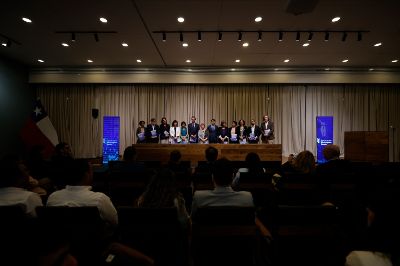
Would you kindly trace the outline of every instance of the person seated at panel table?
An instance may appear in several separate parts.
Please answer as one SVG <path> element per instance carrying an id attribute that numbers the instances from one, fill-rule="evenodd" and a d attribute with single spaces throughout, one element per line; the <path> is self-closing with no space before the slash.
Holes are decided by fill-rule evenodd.
<path id="1" fill-rule="evenodd" d="M 218 130 L 218 142 L 222 144 L 227 144 L 229 141 L 229 135 L 228 137 L 229 132 L 228 132 L 229 130 L 225 121 L 221 121 L 221 125 Z"/>
<path id="2" fill-rule="evenodd" d="M 178 121 L 176 120 L 174 120 L 170 128 L 170 134 L 169 132 L 170 138 L 170 143 L 172 144 L 176 144 L 181 142 L 181 129 L 178 125 Z"/>
<path id="3" fill-rule="evenodd" d="M 213 117 L 213 119 L 211 119 L 211 123 L 212 124 L 208 125 L 207 129 L 209 136 L 208 134 L 208 139 L 210 144 L 213 143 L 218 143 L 218 126 L 216 125 L 216 121 Z"/>
<path id="4" fill-rule="evenodd" d="M 259 136 L 261 135 L 261 131 L 258 125 L 256 125 L 256 121 L 253 119 L 251 119 L 251 126 L 247 128 L 247 142 L 250 144 L 255 144 L 259 143 Z"/>
<path id="5" fill-rule="evenodd" d="M 160 139 L 160 143 L 163 144 L 168 144 L 169 142 L 170 125 L 167 122 L 166 116 L 161 119 L 161 123 L 159 127 Z"/>
<path id="6" fill-rule="evenodd" d="M 149 143 L 158 143 L 159 141 L 159 127 L 156 123 L 156 119 L 155 118 L 151 118 L 151 122 L 148 126 L 147 124 L 146 133 L 146 142 Z"/>
<path id="7" fill-rule="evenodd" d="M 239 122 L 238 130 L 239 138 L 239 143 L 242 144 L 246 144 L 247 142 L 247 127 L 245 125 L 245 121 L 242 119 L 240 119 Z"/>
<path id="8" fill-rule="evenodd" d="M 239 132 L 239 128 L 237 127 L 237 123 L 236 121 L 232 121 L 232 126 L 230 127 L 228 131 L 229 143 L 234 144 L 238 144 L 239 142 L 239 136 L 238 138 Z"/>
<path id="9" fill-rule="evenodd" d="M 191 118 L 191 123 L 189 124 L 188 125 L 189 143 L 198 143 L 198 135 L 197 135 L 200 128 L 198 123 L 196 123 L 196 118 L 197 117 L 193 116 Z"/>
<path id="10" fill-rule="evenodd" d="M 200 124 L 200 128 L 198 132 L 198 136 L 199 142 L 197 143 L 202 144 L 207 144 L 209 143 L 208 138 L 208 132 L 205 127 L 205 125 L 206 124 L 202 123 Z"/>
<path id="11" fill-rule="evenodd" d="M 186 122 L 182 121 L 181 124 L 181 144 L 186 144 L 188 143 L 189 133 L 188 135 L 188 130 L 186 124 Z"/>
<path id="12" fill-rule="evenodd" d="M 146 134 L 145 121 L 140 121 L 138 125 L 138 127 L 136 131 L 137 141 L 138 145 L 140 143 L 146 143 Z"/>

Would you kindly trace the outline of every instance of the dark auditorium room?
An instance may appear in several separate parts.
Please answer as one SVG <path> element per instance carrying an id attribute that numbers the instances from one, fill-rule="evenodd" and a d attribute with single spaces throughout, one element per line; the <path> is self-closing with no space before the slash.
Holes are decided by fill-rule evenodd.
<path id="1" fill-rule="evenodd" d="M 223 266 L 400 266 L 400 219 L 398 214 L 400 198 L 400 41 L 400 0 L 38 0 L 2 0 L 0 7 L 0 169 L 0 264 L 6 266 Z"/>

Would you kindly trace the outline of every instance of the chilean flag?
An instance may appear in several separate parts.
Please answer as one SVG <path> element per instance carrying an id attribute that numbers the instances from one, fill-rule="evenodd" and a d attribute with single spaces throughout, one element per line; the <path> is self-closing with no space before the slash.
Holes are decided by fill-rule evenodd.
<path id="1" fill-rule="evenodd" d="M 56 131 L 41 103 L 40 99 L 35 101 L 33 109 L 31 116 L 26 122 L 21 132 L 20 136 L 26 147 L 29 151 L 32 147 L 40 145 L 44 147 L 44 156 L 47 158 L 53 154 L 55 145 L 59 144 L 58 136 Z"/>

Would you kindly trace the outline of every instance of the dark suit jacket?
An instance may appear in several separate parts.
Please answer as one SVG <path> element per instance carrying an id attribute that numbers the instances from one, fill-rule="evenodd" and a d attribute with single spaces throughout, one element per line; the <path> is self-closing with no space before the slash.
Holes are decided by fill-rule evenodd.
<path id="1" fill-rule="evenodd" d="M 261 133 L 264 138 L 264 130 L 265 130 L 269 129 L 270 131 L 268 136 L 266 136 L 268 140 L 273 140 L 274 138 L 274 123 L 272 121 L 268 121 L 268 124 L 266 128 L 265 122 L 262 122 L 261 125 Z"/>
<path id="2" fill-rule="evenodd" d="M 169 139 L 169 136 L 165 136 L 164 131 L 168 132 L 169 135 L 170 131 L 170 126 L 171 125 L 167 124 L 166 125 L 160 124 L 159 129 L 160 139 Z"/>
<path id="3" fill-rule="evenodd" d="M 230 143 L 235 144 L 239 143 L 239 136 L 240 138 L 239 133 L 240 133 L 239 131 L 239 127 L 235 127 L 235 134 L 237 135 L 237 139 L 236 141 L 232 141 L 231 138 L 231 132 L 232 128 L 231 126 L 228 130 L 228 134 L 229 140 Z"/>
<path id="4" fill-rule="evenodd" d="M 219 126 L 215 125 L 214 126 L 215 129 L 213 131 L 210 124 L 207 128 L 208 132 L 209 136 L 208 134 L 209 143 L 217 143 L 218 141 L 218 136 L 217 138 L 218 132 L 218 127 Z"/>
<path id="5" fill-rule="evenodd" d="M 189 136 L 195 135 L 196 137 L 196 142 L 195 140 L 196 144 L 198 141 L 197 134 L 200 128 L 199 124 L 195 123 L 194 127 L 192 123 L 188 123 L 188 130 L 189 138 L 191 137 Z"/>
<path id="6" fill-rule="evenodd" d="M 257 136 L 258 137 L 256 141 L 251 141 L 249 138 L 248 141 L 250 143 L 258 143 L 260 135 L 261 135 L 261 130 L 259 126 L 255 125 L 255 131 L 254 129 L 255 136 Z M 251 126 L 250 126 L 248 127 L 247 128 L 247 134 L 245 134 L 249 137 L 251 133 Z"/>
<path id="7" fill-rule="evenodd" d="M 157 133 L 157 138 L 152 138 L 151 136 L 151 132 L 153 129 L 151 124 L 147 125 L 146 129 L 146 133 L 145 133 L 147 140 L 147 142 L 151 142 L 158 143 L 159 133 L 160 135 L 160 129 L 158 125 L 154 125 L 154 127 Z"/>

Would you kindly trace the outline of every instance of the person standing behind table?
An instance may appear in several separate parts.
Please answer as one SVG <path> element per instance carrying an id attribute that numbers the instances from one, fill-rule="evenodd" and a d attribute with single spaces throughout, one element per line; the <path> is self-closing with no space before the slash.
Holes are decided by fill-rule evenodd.
<path id="1" fill-rule="evenodd" d="M 213 117 L 213 119 L 211 119 L 211 123 L 207 128 L 209 136 L 208 137 L 210 145 L 212 143 L 217 143 L 218 141 L 218 136 L 217 138 L 218 132 L 218 128 L 215 123 L 216 123 L 216 121 Z"/>
<path id="2" fill-rule="evenodd" d="M 147 143 L 158 143 L 159 141 L 159 127 L 156 123 L 156 119 L 154 118 L 151 119 L 151 124 L 147 125 L 146 132 Z"/>
<path id="3" fill-rule="evenodd" d="M 186 126 L 186 122 L 182 121 L 181 124 L 181 142 L 182 144 L 186 144 L 188 143 L 188 139 L 189 135 L 188 134 L 188 130 Z"/>
<path id="4" fill-rule="evenodd" d="M 138 145 L 140 143 L 146 143 L 146 138 L 145 133 L 146 135 L 145 121 L 140 121 L 138 125 L 138 127 L 136 131 L 137 141 Z"/>
<path id="5" fill-rule="evenodd" d="M 161 121 L 160 128 L 159 126 L 160 138 L 160 143 L 163 144 L 168 144 L 169 142 L 170 125 L 167 122 L 167 120 L 164 116 Z"/>
<path id="6" fill-rule="evenodd" d="M 237 123 L 236 121 L 232 121 L 232 126 L 228 131 L 229 142 L 232 144 L 238 144 L 239 142 L 239 136 L 238 138 L 239 132 L 239 128 L 237 127 Z"/>
<path id="7" fill-rule="evenodd" d="M 274 138 L 274 125 L 272 121 L 270 121 L 270 119 L 268 115 L 266 115 L 265 114 L 263 123 L 261 123 L 261 129 L 262 135 L 261 140 L 262 138 L 262 143 L 270 143 Z"/>
<path id="8" fill-rule="evenodd" d="M 225 121 L 221 121 L 221 126 L 218 130 L 218 135 L 219 143 L 223 144 L 227 144 L 229 141 L 228 132 L 229 130 Z"/>
<path id="9" fill-rule="evenodd" d="M 256 123 L 254 119 L 252 119 L 251 122 L 251 126 L 247 128 L 248 143 L 251 144 L 257 144 L 259 141 L 259 137 L 261 133 L 261 132 L 260 128 L 256 125 Z"/>
<path id="10" fill-rule="evenodd" d="M 247 134 L 247 127 L 245 126 L 245 122 L 242 118 L 240 121 L 239 119 L 238 133 L 239 131 L 239 143 L 242 144 L 246 144 L 247 142 L 246 138 Z"/>
<path id="11" fill-rule="evenodd" d="M 176 120 L 175 119 L 172 123 L 172 126 L 170 128 L 170 143 L 172 144 L 176 144 L 181 142 L 181 129 L 178 125 L 178 121 Z"/>
<path id="12" fill-rule="evenodd" d="M 208 144 L 208 133 L 206 129 L 205 130 L 205 125 L 206 124 L 202 123 L 200 125 L 200 130 L 198 131 L 198 135 L 199 143 L 202 144 Z"/>
<path id="13" fill-rule="evenodd" d="M 196 117 L 194 116 L 191 117 L 191 122 L 188 126 L 189 142 L 192 143 L 198 143 L 198 134 L 197 136 L 199 129 L 200 129 L 199 124 L 196 123 Z"/>

